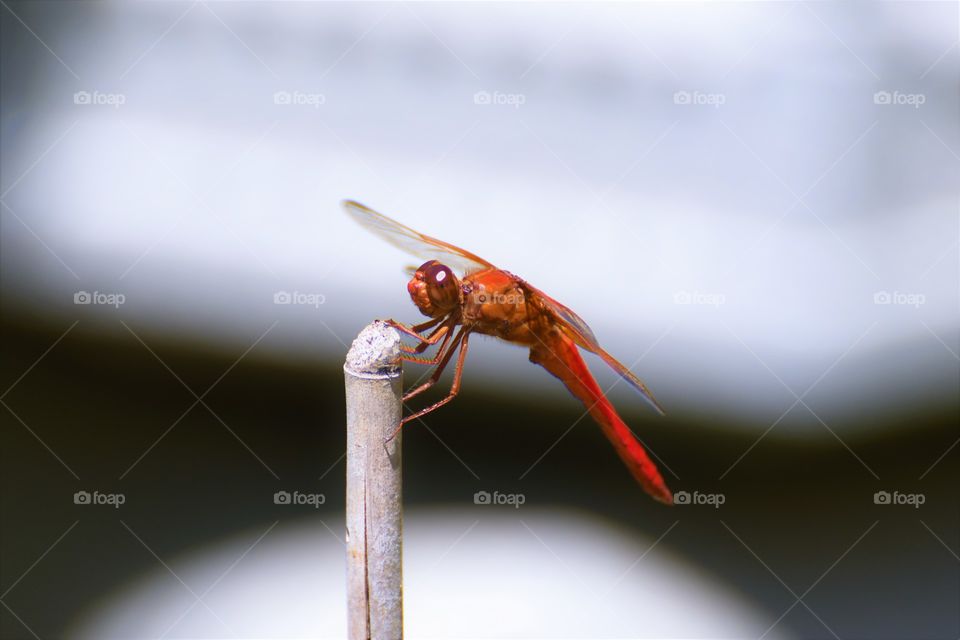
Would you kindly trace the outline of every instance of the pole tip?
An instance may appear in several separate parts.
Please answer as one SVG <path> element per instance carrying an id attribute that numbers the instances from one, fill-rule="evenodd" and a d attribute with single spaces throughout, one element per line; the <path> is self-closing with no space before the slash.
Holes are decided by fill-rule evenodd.
<path id="1" fill-rule="evenodd" d="M 351 345 L 346 358 L 345 368 L 349 373 L 361 377 L 391 377 L 397 375 L 400 370 L 400 337 L 397 331 L 382 321 L 378 320 L 363 329 Z"/>

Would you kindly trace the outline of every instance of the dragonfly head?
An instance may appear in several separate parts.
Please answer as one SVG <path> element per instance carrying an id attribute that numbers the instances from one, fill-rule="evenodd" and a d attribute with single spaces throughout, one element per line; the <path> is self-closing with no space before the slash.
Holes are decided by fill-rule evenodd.
<path id="1" fill-rule="evenodd" d="M 435 260 L 431 260 L 421 265 L 416 271 L 406 287 L 414 303 L 423 314 L 429 317 L 439 317 L 445 315 L 461 305 L 462 301 L 461 283 L 451 269 Z"/>

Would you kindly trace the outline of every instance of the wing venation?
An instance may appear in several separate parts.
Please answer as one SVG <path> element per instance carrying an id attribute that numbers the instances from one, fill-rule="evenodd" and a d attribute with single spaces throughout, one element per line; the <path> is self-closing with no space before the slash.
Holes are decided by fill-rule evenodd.
<path id="1" fill-rule="evenodd" d="M 487 268 L 495 268 L 492 264 L 472 253 L 438 239 L 420 233 L 366 206 L 351 200 L 344 200 L 342 205 L 350 217 L 367 229 L 401 250 L 424 260 L 435 259 L 464 275 Z"/>

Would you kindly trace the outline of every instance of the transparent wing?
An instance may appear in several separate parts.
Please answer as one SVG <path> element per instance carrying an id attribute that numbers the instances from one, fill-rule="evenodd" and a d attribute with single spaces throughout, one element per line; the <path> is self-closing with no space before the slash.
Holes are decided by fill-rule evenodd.
<path id="1" fill-rule="evenodd" d="M 610 367 L 642 394 L 645 400 L 662 416 L 666 413 L 646 385 L 628 368 L 617 360 L 600 346 L 594 334 L 586 322 L 571 309 L 523 280 L 523 286 L 538 299 L 541 306 L 552 314 L 563 331 L 580 347 L 599 356 Z"/>
<path id="2" fill-rule="evenodd" d="M 396 247 L 424 260 L 435 259 L 463 275 L 488 268 L 495 268 L 492 264 L 474 254 L 442 241 L 420 233 L 355 201 L 345 200 L 342 204 L 345 210 L 356 222 Z"/>
<path id="3" fill-rule="evenodd" d="M 522 285 L 539 300 L 540 306 L 546 309 L 558 320 L 565 331 L 580 347 L 590 350 L 599 349 L 596 337 L 585 321 L 571 309 L 529 283 L 522 280 Z"/>

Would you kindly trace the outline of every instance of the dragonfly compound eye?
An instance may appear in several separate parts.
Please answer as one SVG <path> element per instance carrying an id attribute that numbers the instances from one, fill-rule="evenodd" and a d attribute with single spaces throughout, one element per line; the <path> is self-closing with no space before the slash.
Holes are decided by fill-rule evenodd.
<path id="1" fill-rule="evenodd" d="M 435 261 L 422 266 L 423 276 L 431 302 L 439 308 L 448 309 L 458 304 L 460 300 L 460 284 L 454 273 L 447 266 Z"/>

